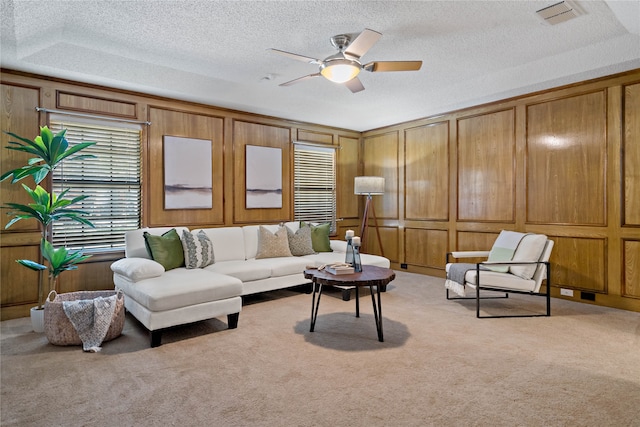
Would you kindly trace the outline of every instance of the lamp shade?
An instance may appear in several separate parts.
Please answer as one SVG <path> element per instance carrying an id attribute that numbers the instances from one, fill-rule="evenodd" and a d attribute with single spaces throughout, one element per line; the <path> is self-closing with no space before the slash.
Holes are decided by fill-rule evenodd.
<path id="1" fill-rule="evenodd" d="M 359 195 L 380 195 L 384 194 L 385 181 L 385 177 L 369 176 L 362 176 L 354 178 L 354 194 Z"/>
<path id="2" fill-rule="evenodd" d="M 352 79 L 358 75 L 361 68 L 359 63 L 355 61 L 347 59 L 339 59 L 331 59 L 324 62 L 320 68 L 320 73 L 327 79 L 336 83 L 344 83 Z"/>

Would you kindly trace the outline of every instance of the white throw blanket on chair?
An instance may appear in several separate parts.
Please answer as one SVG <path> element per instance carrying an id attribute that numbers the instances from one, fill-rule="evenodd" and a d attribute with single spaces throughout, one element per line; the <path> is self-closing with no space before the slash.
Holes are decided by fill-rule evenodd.
<path id="1" fill-rule="evenodd" d="M 63 310 L 76 330 L 83 344 L 83 351 L 97 352 L 101 350 L 100 346 L 108 331 L 116 307 L 117 299 L 117 294 L 106 298 L 100 297 L 93 299 L 70 301 L 63 301 Z"/>

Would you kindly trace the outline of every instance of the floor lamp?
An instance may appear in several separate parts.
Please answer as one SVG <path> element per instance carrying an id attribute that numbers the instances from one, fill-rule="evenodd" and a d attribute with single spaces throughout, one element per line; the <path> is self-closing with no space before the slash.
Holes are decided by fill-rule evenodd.
<path id="1" fill-rule="evenodd" d="M 375 223 L 375 227 L 381 255 L 384 257 L 384 253 L 380 236 L 374 205 L 372 202 L 372 195 L 384 195 L 385 177 L 369 176 L 360 176 L 355 178 L 354 183 L 354 194 L 359 195 L 366 195 L 366 201 L 361 228 L 360 232 L 362 248 L 365 246 L 365 240 L 368 223 L 369 211 L 371 211 Z"/>

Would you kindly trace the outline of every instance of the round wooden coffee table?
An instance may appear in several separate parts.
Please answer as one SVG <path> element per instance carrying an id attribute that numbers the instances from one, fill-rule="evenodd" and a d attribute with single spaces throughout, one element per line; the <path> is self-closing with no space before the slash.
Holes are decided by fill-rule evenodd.
<path id="1" fill-rule="evenodd" d="M 381 304 L 381 289 L 395 279 L 395 273 L 391 269 L 367 265 L 363 265 L 363 271 L 359 273 L 335 275 L 322 270 L 312 269 L 308 269 L 304 271 L 304 277 L 311 280 L 313 289 L 311 321 L 310 326 L 310 332 L 314 332 L 323 285 L 336 286 L 355 286 L 356 294 L 356 317 L 359 317 L 359 287 L 368 286 L 371 294 L 374 315 L 379 342 L 383 342 L 383 334 Z M 376 292 L 374 293 L 373 287 L 376 287 Z"/>

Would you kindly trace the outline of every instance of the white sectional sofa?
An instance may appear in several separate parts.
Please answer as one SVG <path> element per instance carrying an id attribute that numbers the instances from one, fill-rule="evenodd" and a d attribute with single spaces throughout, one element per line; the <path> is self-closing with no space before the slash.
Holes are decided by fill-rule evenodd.
<path id="1" fill-rule="evenodd" d="M 259 249 L 259 224 L 240 227 L 224 227 L 192 230 L 193 235 L 203 231 L 210 241 L 213 248 L 214 263 L 202 268 L 190 268 L 180 267 L 167 270 L 159 263 L 153 260 L 146 247 L 144 233 L 159 236 L 169 231 L 174 227 L 148 228 L 127 232 L 125 257 L 111 265 L 115 287 L 125 293 L 125 306 L 151 333 L 151 347 L 160 346 L 162 330 L 174 326 L 227 315 L 229 328 L 237 327 L 239 313 L 242 308 L 242 296 L 262 292 L 291 287 L 310 282 L 302 276 L 305 267 L 341 262 L 345 259 L 346 241 L 330 240 L 331 252 L 322 252 L 301 256 L 285 256 L 256 259 Z M 389 268 L 390 264 L 388 259 L 376 255 L 362 254 L 362 264 Z M 298 221 L 283 224 L 295 233 L 299 227 Z M 282 225 L 263 225 L 274 234 Z M 178 236 L 189 229 L 183 227 L 175 227 Z"/>

